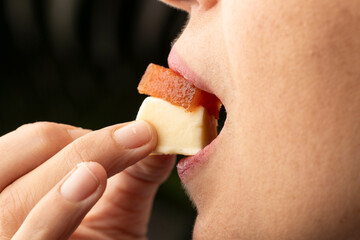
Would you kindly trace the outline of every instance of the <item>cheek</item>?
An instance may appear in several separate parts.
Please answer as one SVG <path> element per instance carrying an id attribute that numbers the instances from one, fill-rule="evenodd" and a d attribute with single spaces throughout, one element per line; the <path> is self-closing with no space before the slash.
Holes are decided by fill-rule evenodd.
<path id="1" fill-rule="evenodd" d="M 345 3 L 339 1 L 329 2 L 325 0 L 306 2 L 298 0 L 290 0 L 285 3 L 271 0 L 252 1 L 248 0 L 238 1 L 226 0 L 222 2 L 222 22 L 224 37 L 231 67 L 232 78 L 239 94 L 247 97 L 249 91 L 254 89 L 263 90 L 283 81 L 295 83 L 300 80 L 310 85 L 314 77 L 323 78 L 336 74 L 336 78 L 341 74 L 359 74 L 358 67 L 360 63 L 359 15 L 360 1 L 349 1 Z M 295 76 L 286 81 L 289 76 Z"/>
<path id="2" fill-rule="evenodd" d="M 351 6 L 339 6 L 321 1 L 298 7 L 298 1 L 288 1 L 286 5 L 267 1 L 224 1 L 222 3 L 224 33 L 232 71 L 237 97 L 227 117 L 233 121 L 233 138 L 226 143 L 226 153 L 218 155 L 207 170 L 207 174 L 218 177 L 211 187 L 218 189 L 218 195 L 212 196 L 211 201 L 204 203 L 203 215 L 198 226 L 211 226 L 215 215 L 224 222 L 228 219 L 242 224 L 244 232 L 261 232 L 274 236 L 284 237 L 287 233 L 299 238 L 306 235 L 312 238 L 330 236 L 344 237 L 345 232 L 354 232 L 359 221 L 360 180 L 358 176 L 360 169 L 358 162 L 360 154 L 360 85 L 358 80 L 359 70 L 360 37 L 354 34 L 359 23 Z M 239 214 L 234 214 L 233 209 L 239 209 Z M 222 204 L 231 201 L 229 205 Z"/>

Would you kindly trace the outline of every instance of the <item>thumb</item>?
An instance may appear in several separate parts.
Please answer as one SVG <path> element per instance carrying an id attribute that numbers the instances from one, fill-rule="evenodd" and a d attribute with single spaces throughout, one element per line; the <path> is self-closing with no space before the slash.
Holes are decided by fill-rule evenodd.
<path id="1" fill-rule="evenodd" d="M 89 162 L 80 164 L 58 183 L 50 192 L 45 195 L 31 211 L 12 239 L 14 240 L 23 239 L 28 239 L 30 235 L 32 239 L 44 240 L 47 239 L 68 239 L 79 225 L 85 216 L 100 198 L 105 190 L 107 178 L 106 172 L 100 164 L 93 162 Z"/>

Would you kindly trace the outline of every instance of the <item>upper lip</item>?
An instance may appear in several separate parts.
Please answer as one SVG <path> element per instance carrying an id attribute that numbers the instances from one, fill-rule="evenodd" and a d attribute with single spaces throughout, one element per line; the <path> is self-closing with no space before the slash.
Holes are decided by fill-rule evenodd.
<path id="1" fill-rule="evenodd" d="M 194 72 L 178 54 L 174 48 L 173 48 L 170 53 L 168 57 L 168 62 L 169 68 L 183 76 L 183 77 L 191 83 L 196 87 L 204 91 L 214 94 L 214 93 L 208 85 L 206 81 L 205 81 Z"/>

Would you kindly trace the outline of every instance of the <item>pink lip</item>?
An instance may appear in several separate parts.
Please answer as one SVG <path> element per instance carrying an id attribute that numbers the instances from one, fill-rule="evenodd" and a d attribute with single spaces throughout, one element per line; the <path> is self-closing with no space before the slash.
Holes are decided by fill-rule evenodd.
<path id="1" fill-rule="evenodd" d="M 204 91 L 211 93 L 213 93 L 204 80 L 200 77 L 190 68 L 188 66 L 185 61 L 181 58 L 174 48 L 172 48 L 170 53 L 168 57 L 168 62 L 169 68 L 183 76 L 186 79 L 193 84 L 198 88 Z"/>
<path id="2" fill-rule="evenodd" d="M 183 183 L 186 183 L 189 178 L 190 178 L 192 171 L 208 161 L 209 157 L 211 154 L 214 149 L 215 151 L 215 146 L 217 141 L 216 137 L 212 142 L 203 149 L 197 153 L 198 154 L 192 156 L 186 157 L 180 160 L 177 165 L 177 171 L 180 178 Z"/>
<path id="3" fill-rule="evenodd" d="M 178 162 L 177 167 L 178 174 L 182 182 L 186 183 L 192 174 L 193 170 L 197 168 L 201 165 L 205 163 L 209 158 L 209 157 L 215 148 L 217 138 L 213 140 L 210 144 L 200 151 L 195 155 L 183 158 Z M 177 72 L 194 85 L 198 88 L 208 92 L 212 93 L 207 86 L 203 80 L 193 71 L 186 64 L 173 48 L 170 53 L 168 57 L 168 65 L 173 71 Z"/>

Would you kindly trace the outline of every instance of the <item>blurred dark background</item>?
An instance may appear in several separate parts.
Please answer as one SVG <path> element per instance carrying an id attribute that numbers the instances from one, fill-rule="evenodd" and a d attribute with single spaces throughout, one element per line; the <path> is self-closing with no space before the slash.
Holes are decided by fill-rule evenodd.
<path id="1" fill-rule="evenodd" d="M 0 49 L 0 136 L 24 124 L 37 121 L 50 121 L 64 123 L 91 129 L 97 129 L 117 123 L 133 120 L 144 97 L 137 93 L 136 87 L 147 65 L 152 62 L 166 66 L 166 62 L 172 40 L 176 37 L 187 18 L 185 13 L 174 10 L 155 0 L 1 0 L 0 5 L 0 34 L 1 38 Z M 150 228 L 149 239 L 190 239 L 195 213 L 182 188 L 175 170 L 168 181 L 161 187 L 155 203 Z"/>

